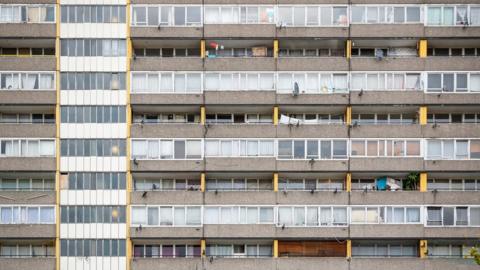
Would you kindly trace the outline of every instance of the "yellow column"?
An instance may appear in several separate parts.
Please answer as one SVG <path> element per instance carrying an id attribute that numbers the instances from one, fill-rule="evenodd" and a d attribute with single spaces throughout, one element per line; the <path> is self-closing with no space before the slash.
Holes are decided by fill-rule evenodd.
<path id="1" fill-rule="evenodd" d="M 206 56 L 206 51 L 205 40 L 201 40 L 200 44 L 200 48 L 201 58 L 205 58 Z"/>
<path id="2" fill-rule="evenodd" d="M 428 245 L 427 240 L 420 240 L 419 243 L 419 248 L 420 258 L 427 258 L 428 256 Z"/>
<path id="3" fill-rule="evenodd" d="M 274 173 L 273 176 L 273 186 L 274 192 L 278 192 L 278 173 Z"/>
<path id="4" fill-rule="evenodd" d="M 426 125 L 427 123 L 427 116 L 428 110 L 426 106 L 421 106 L 419 110 L 419 121 L 420 125 Z"/>
<path id="5" fill-rule="evenodd" d="M 200 182 L 200 190 L 201 192 L 205 192 L 206 183 L 205 178 L 206 180 L 205 175 L 205 173 L 201 173 Z"/>
<path id="6" fill-rule="evenodd" d="M 278 58 L 278 40 L 274 40 L 273 47 L 273 54 L 274 58 Z"/>
<path id="7" fill-rule="evenodd" d="M 349 171 L 346 175 L 345 182 L 345 187 L 347 192 L 351 192 L 351 174 Z"/>
<path id="8" fill-rule="evenodd" d="M 351 125 L 352 123 L 352 108 L 351 106 L 347 106 L 346 108 L 345 115 L 345 121 L 346 125 Z"/>
<path id="9" fill-rule="evenodd" d="M 56 104 L 55 111 L 56 133 L 55 137 L 56 141 L 56 168 L 55 175 L 56 211 L 56 227 L 55 231 L 56 235 L 55 240 L 55 263 L 56 267 L 55 269 L 59 270 L 60 268 L 60 212 L 60 145 L 60 125 L 61 121 L 60 116 L 60 53 L 60 17 L 61 19 L 60 10 L 60 0 L 56 0 L 56 35 L 55 46 L 56 68 L 55 77 L 56 75 Z"/>
<path id="10" fill-rule="evenodd" d="M 278 240 L 273 240 L 273 256 L 274 258 L 278 258 Z"/>
<path id="11" fill-rule="evenodd" d="M 131 193 L 133 184 L 131 170 L 131 162 L 129 157 L 131 156 L 131 135 L 132 115 L 130 94 L 131 84 L 130 76 L 131 74 L 131 60 L 133 57 L 133 46 L 131 38 L 131 32 L 130 23 L 131 19 L 130 8 L 131 0 L 126 0 L 126 22 L 127 44 L 127 50 L 126 81 L 126 94 L 127 98 L 126 103 L 126 122 L 127 126 L 126 147 L 126 157 L 127 155 L 126 164 L 126 232 L 126 269 L 131 270 L 132 254 L 133 254 L 132 250 L 133 246 L 130 236 L 130 225 L 131 221 L 130 216 Z"/>
<path id="12" fill-rule="evenodd" d="M 202 257 L 206 257 L 206 241 L 207 240 L 203 239 L 201 241 L 201 255 Z"/>
<path id="13" fill-rule="evenodd" d="M 420 173 L 419 179 L 420 185 L 420 192 L 426 192 L 427 190 L 427 173 L 423 172 L 424 173 Z"/>
<path id="14" fill-rule="evenodd" d="M 273 110 L 273 114 L 272 119 L 273 117 L 273 123 L 275 126 L 278 125 L 279 117 L 279 108 L 278 106 L 274 106 Z"/>
<path id="15" fill-rule="evenodd" d="M 420 58 L 426 58 L 427 56 L 427 48 L 428 44 L 427 40 L 420 40 L 418 43 L 418 54 Z"/>
<path id="16" fill-rule="evenodd" d="M 206 111 L 205 106 L 201 106 L 200 109 L 200 123 L 201 125 L 205 125 L 206 121 Z"/>
<path id="17" fill-rule="evenodd" d="M 346 240 L 346 256 L 347 258 L 351 258 L 352 256 L 352 249 L 351 240 Z"/>
<path id="18" fill-rule="evenodd" d="M 346 43 L 345 52 L 346 58 L 350 59 L 351 58 L 352 42 L 351 40 L 347 40 Z"/>

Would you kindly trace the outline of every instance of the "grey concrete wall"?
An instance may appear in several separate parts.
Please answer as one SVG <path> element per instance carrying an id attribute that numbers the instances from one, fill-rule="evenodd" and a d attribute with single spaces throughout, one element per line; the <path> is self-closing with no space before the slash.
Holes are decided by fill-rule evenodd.
<path id="1" fill-rule="evenodd" d="M 203 198 L 203 194 L 199 191 L 148 191 L 145 197 L 142 197 L 144 191 L 135 191 L 131 193 L 131 204 L 136 205 L 196 205 L 202 204 Z"/>
<path id="2" fill-rule="evenodd" d="M 0 204 L 55 204 L 56 196 L 54 191 L 0 191 Z"/>
<path id="3" fill-rule="evenodd" d="M 131 104 L 134 105 L 138 104 L 145 105 L 165 104 L 176 105 L 199 105 L 203 103 L 203 95 L 199 93 L 200 94 L 149 94 L 133 93 L 131 96 Z"/>
<path id="4" fill-rule="evenodd" d="M 347 58 L 343 57 L 326 58 L 326 57 L 313 58 L 291 57 L 292 58 L 286 57 L 288 58 L 278 58 L 277 67 L 277 71 L 348 71 L 348 63 Z"/>
<path id="5" fill-rule="evenodd" d="M 408 269 L 411 270 L 421 270 L 425 269 L 424 260 L 417 258 L 352 258 L 350 264 L 350 270 L 375 270 L 379 269 L 402 270 Z"/>
<path id="6" fill-rule="evenodd" d="M 347 171 L 348 166 L 348 160 L 317 160 L 312 163 L 308 160 L 277 160 L 277 170 L 280 171 L 305 172 L 312 171 L 312 172 L 319 171 Z"/>
<path id="7" fill-rule="evenodd" d="M 429 259 L 424 261 L 425 268 L 423 269 L 428 270 L 449 270 L 453 269 L 460 270 L 478 270 L 479 266 L 474 263 L 473 259 L 456 259 L 454 258 L 450 259 L 439 258 L 435 259 Z"/>
<path id="8" fill-rule="evenodd" d="M 480 228 L 476 227 L 425 227 L 424 230 L 426 239 L 433 238 L 448 238 L 457 238 L 470 239 L 473 237 L 480 235 Z"/>
<path id="9" fill-rule="evenodd" d="M 480 126 L 473 124 L 438 124 L 434 129 L 432 124 L 428 124 L 422 128 L 423 132 L 422 133 L 424 138 L 480 138 Z"/>
<path id="10" fill-rule="evenodd" d="M 307 125 L 295 126 L 283 125 L 281 124 L 277 126 L 277 138 L 348 138 L 348 127 L 345 125 Z"/>
<path id="11" fill-rule="evenodd" d="M 228 238 L 232 239 L 241 238 L 250 238 L 248 239 L 257 238 L 274 238 L 276 235 L 275 230 L 275 226 L 270 224 L 260 225 L 238 225 L 204 225 L 204 237 L 208 239 L 209 238 Z M 254 233 L 252 236 L 252 231 Z"/>
<path id="12" fill-rule="evenodd" d="M 232 270 L 257 269 L 271 270 L 275 269 L 276 261 L 270 258 L 244 258 L 240 259 L 230 258 L 215 258 L 211 261 L 207 260 L 206 259 L 204 265 L 206 270 L 223 270 L 227 269 Z"/>
<path id="13" fill-rule="evenodd" d="M 265 138 L 276 138 L 276 127 L 271 124 L 263 125 L 250 125 L 246 124 L 236 125 L 217 125 L 213 124 L 208 126 L 206 134 L 207 138 Z"/>
<path id="14" fill-rule="evenodd" d="M 0 104 L 19 105 L 46 105 L 44 104 L 52 105 L 53 109 L 56 102 L 56 91 L 52 90 L 53 91 L 26 91 L 20 90 L 22 91 L 0 91 Z"/>
<path id="15" fill-rule="evenodd" d="M 139 124 L 132 124 L 131 129 L 131 137 L 134 138 L 202 138 L 204 133 L 204 126 L 197 124 Z"/>
<path id="16" fill-rule="evenodd" d="M 281 38 L 286 37 L 306 37 L 319 38 L 317 37 L 326 38 L 348 38 L 348 27 L 287 27 L 285 28 L 277 28 L 277 36 Z"/>
<path id="17" fill-rule="evenodd" d="M 381 224 L 374 224 L 362 225 L 350 224 L 350 238 L 355 239 L 392 239 L 407 238 L 421 239 L 424 235 L 424 227 L 422 224 L 408 225 Z"/>
<path id="18" fill-rule="evenodd" d="M 204 37 L 209 38 L 226 38 L 230 37 L 241 38 L 257 38 L 255 37 L 264 38 L 274 38 L 276 28 L 275 24 L 243 24 L 245 25 L 237 24 L 204 24 Z"/>
<path id="19" fill-rule="evenodd" d="M 204 91 L 205 100 L 205 104 L 209 105 L 212 104 L 228 105 L 232 104 L 239 105 L 246 105 L 275 104 L 276 99 L 276 95 L 275 91 Z"/>
<path id="20" fill-rule="evenodd" d="M 55 265 L 56 261 L 55 258 L 0 258 L 0 266 L 2 266 L 2 269 L 9 270 L 27 270 L 31 269 L 40 270 L 55 270 Z"/>
<path id="21" fill-rule="evenodd" d="M 39 24 L 33 23 L 2 23 L 0 26 L 0 33 L 3 38 L 9 37 L 18 38 L 31 38 L 29 37 L 38 38 L 55 38 L 56 34 L 56 28 L 55 23 L 46 23 L 42 24 L 38 23 Z"/>
<path id="22" fill-rule="evenodd" d="M 350 170 L 353 171 L 423 171 L 423 158 L 350 158 Z"/>
<path id="23" fill-rule="evenodd" d="M 353 57 L 351 60 L 351 65 L 352 71 L 415 71 L 420 71 L 424 70 L 425 64 L 425 60 L 417 57 L 407 58 L 393 58 L 389 57 L 385 58 L 381 61 L 378 61 L 374 58 L 357 58 Z"/>
<path id="24" fill-rule="evenodd" d="M 55 124 L 0 124 L 0 137 L 25 137 L 48 138 L 55 138 L 56 133 L 56 129 Z"/>
<path id="25" fill-rule="evenodd" d="M 272 157 L 273 158 L 206 158 L 206 165 L 205 167 L 206 171 L 265 171 L 270 172 L 275 170 L 276 159 Z"/>
<path id="26" fill-rule="evenodd" d="M 474 57 L 439 57 L 429 57 L 425 58 L 425 71 L 450 71 L 454 70 L 463 71 L 480 70 L 480 64 L 478 60 Z"/>
<path id="27" fill-rule="evenodd" d="M 317 191 L 313 193 L 309 191 L 289 191 L 285 192 L 281 190 L 276 193 L 276 199 L 275 204 L 296 205 L 348 205 L 349 197 L 347 192 L 338 191 L 336 194 L 334 191 Z"/>
<path id="28" fill-rule="evenodd" d="M 208 71 L 275 71 L 275 59 L 271 57 L 243 58 L 235 58 L 205 58 L 205 70 Z"/>
<path id="29" fill-rule="evenodd" d="M 351 128 L 350 134 L 352 138 L 377 138 L 380 136 L 383 138 L 422 138 L 422 127 L 418 124 L 413 125 L 359 125 Z"/>
<path id="30" fill-rule="evenodd" d="M 416 37 L 416 38 L 424 36 L 424 24 L 409 24 L 405 25 L 395 24 L 355 24 L 350 26 L 351 37 L 355 38 L 360 37 L 396 37 L 407 37 L 411 38 Z"/>
<path id="31" fill-rule="evenodd" d="M 139 238 L 137 239 L 145 238 L 160 239 L 164 240 L 169 239 L 201 239 L 202 237 L 202 228 L 200 227 L 142 227 L 141 229 L 137 227 L 130 227 L 130 236 L 132 239 Z"/>
<path id="32" fill-rule="evenodd" d="M 276 239 L 296 240 L 297 241 L 301 239 L 310 239 L 308 240 L 317 239 L 343 239 L 348 238 L 348 227 L 319 227 L 315 228 L 293 227 L 287 227 L 283 229 L 280 227 L 276 227 Z"/>
<path id="33" fill-rule="evenodd" d="M 434 38 L 443 37 L 449 38 L 460 37 L 467 37 L 480 36 L 480 29 L 477 27 L 430 27 L 426 26 L 425 29 L 424 36 L 428 38 L 436 37 Z"/>
<path id="34" fill-rule="evenodd" d="M 138 160 L 138 165 L 135 165 L 133 161 L 131 161 L 131 170 L 134 171 L 203 171 L 204 165 L 202 160 Z"/>
<path id="35" fill-rule="evenodd" d="M 380 105 L 403 104 L 409 104 L 413 105 L 417 104 L 419 105 L 424 104 L 424 95 L 423 91 L 365 91 L 360 96 L 360 91 L 350 91 L 351 99 L 351 104 L 356 105 L 369 105 L 373 104 Z"/>
<path id="36" fill-rule="evenodd" d="M 164 269 L 179 270 L 183 270 L 202 269 L 202 258 L 134 258 L 131 262 L 131 270 L 155 270 Z"/>
<path id="37" fill-rule="evenodd" d="M 26 224 L 2 224 L 0 227 L 0 238 L 23 239 L 21 238 L 35 239 L 33 238 L 48 239 L 54 239 L 56 236 L 55 228 L 55 224 L 47 224 L 49 225 L 41 224 L 32 224 L 34 225 Z"/>
<path id="38" fill-rule="evenodd" d="M 250 192 L 246 191 L 220 191 L 216 193 L 215 191 L 207 191 L 205 194 L 205 198 L 204 200 L 206 205 L 237 205 L 241 204 L 248 205 L 270 205 L 274 204 L 276 195 L 273 191 L 254 191 Z"/>
<path id="39" fill-rule="evenodd" d="M 203 71 L 203 60 L 199 57 L 184 57 L 186 58 L 178 57 L 170 57 L 172 58 L 164 57 L 137 57 L 135 60 L 131 59 L 131 71 L 163 71 L 161 70 L 169 71 Z"/>
<path id="40" fill-rule="evenodd" d="M 155 38 L 202 38 L 202 27 L 175 27 L 161 26 L 159 30 L 157 27 L 131 27 L 131 37 L 134 38 L 144 37 Z"/>
<path id="41" fill-rule="evenodd" d="M 46 157 L 41 157 L 37 158 L 33 157 L 23 157 L 19 158 L 15 157 L 9 158 L 0 158 L 0 171 L 55 171 L 56 168 L 55 159 L 54 157 L 50 158 Z M 28 166 L 25 165 L 28 164 Z"/>
<path id="42" fill-rule="evenodd" d="M 479 170 L 480 166 L 480 161 L 478 160 L 446 160 L 432 161 L 428 160 L 423 163 L 425 163 L 424 167 L 425 171 L 437 171 L 435 172 L 442 171 L 467 171 L 474 172 Z"/>
<path id="43" fill-rule="evenodd" d="M 400 191 L 396 192 L 378 191 L 371 191 L 367 192 L 359 191 L 351 191 L 350 202 L 353 205 L 377 205 L 381 204 L 404 205 L 419 205 L 424 203 L 424 199 L 423 194 L 417 191 Z"/>
<path id="44" fill-rule="evenodd" d="M 55 71 L 56 65 L 56 60 L 55 56 L 43 56 L 41 57 L 0 57 L 0 70 L 4 70 L 11 71 L 11 70 L 18 71 Z"/>

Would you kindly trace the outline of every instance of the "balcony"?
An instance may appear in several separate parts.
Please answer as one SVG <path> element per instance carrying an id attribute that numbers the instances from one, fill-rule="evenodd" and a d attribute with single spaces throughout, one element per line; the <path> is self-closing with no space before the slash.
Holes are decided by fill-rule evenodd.
<path id="1" fill-rule="evenodd" d="M 130 236 L 132 239 L 141 238 L 146 239 L 144 238 L 161 239 L 159 238 L 166 239 L 179 239 L 183 238 L 190 239 L 199 239 L 203 238 L 202 233 L 204 229 L 201 227 L 140 227 L 130 227 Z"/>
<path id="2" fill-rule="evenodd" d="M 195 205 L 199 205 L 203 203 L 202 200 L 203 195 L 199 190 L 191 191 L 177 191 L 179 190 L 171 191 L 155 191 L 148 191 L 145 194 L 144 191 L 135 191 L 131 193 L 131 204 L 140 205 Z"/>
<path id="3" fill-rule="evenodd" d="M 452 38 L 467 37 L 480 36 L 480 27 L 470 26 L 465 26 L 467 27 L 461 26 L 425 26 L 424 33 L 425 38 L 432 38 L 432 37 L 436 38 L 441 37 Z"/>
<path id="4" fill-rule="evenodd" d="M 49 157 L 9 157 L 7 158 L 1 158 L 0 167 L 0 171 L 56 171 L 56 165 L 55 158 Z M 28 166 L 25 165 L 28 164 Z"/>
<path id="5" fill-rule="evenodd" d="M 131 138 L 176 138 L 180 137 L 189 138 L 199 138 L 203 137 L 204 133 L 204 126 L 198 124 L 178 124 L 174 123 L 162 124 L 133 124 L 131 127 Z"/>
<path id="6" fill-rule="evenodd" d="M 351 60 L 351 71 L 377 71 L 381 70 L 390 71 L 413 71 L 432 70 L 430 69 L 425 69 L 426 63 L 425 65 L 426 60 L 421 58 L 415 57 L 401 57 L 397 58 L 393 57 L 386 57 L 381 60 L 380 61 L 373 57 L 353 57 Z"/>
<path id="7" fill-rule="evenodd" d="M 208 71 L 271 71 L 275 70 L 275 59 L 272 57 L 227 57 L 221 58 L 205 58 L 205 70 Z"/>
<path id="8" fill-rule="evenodd" d="M 54 138 L 56 134 L 56 128 L 55 124 L 0 124 L 0 137 L 13 137 L 11 138 L 18 137 L 20 133 L 22 137 L 26 137 L 49 138 Z"/>
<path id="9" fill-rule="evenodd" d="M 350 237 L 360 239 L 372 239 L 377 238 L 381 239 L 394 238 L 416 238 L 421 239 L 424 235 L 424 228 L 423 224 L 404 224 L 400 225 L 390 224 L 350 224 Z"/>
<path id="10" fill-rule="evenodd" d="M 19 91 L 13 90 L 2 90 L 0 93 L 0 104 L 5 105 L 49 105 L 54 106 L 56 103 L 56 91 L 50 91 L 40 90 L 36 91 L 18 90 Z"/>
<path id="11" fill-rule="evenodd" d="M 12 191 L 0 190 L 0 204 L 36 204 L 40 205 L 45 204 L 45 205 L 50 204 L 52 205 L 56 203 L 56 195 L 54 191 Z"/>
<path id="12" fill-rule="evenodd" d="M 356 38 L 360 37 L 363 38 L 367 37 L 388 38 L 397 38 L 401 37 L 406 38 L 419 38 L 424 36 L 424 25 L 419 23 L 420 24 L 354 24 L 350 25 L 350 33 L 351 37 Z"/>
<path id="13" fill-rule="evenodd" d="M 0 260 L 0 265 L 5 269 L 16 269 L 20 270 L 25 269 L 48 270 L 55 270 L 56 261 L 54 257 L 34 257 L 10 258 L 2 257 Z"/>
<path id="14" fill-rule="evenodd" d="M 350 129 L 350 134 L 352 138 L 376 138 L 380 133 L 382 137 L 387 138 L 423 138 L 423 129 L 421 125 L 417 124 L 412 124 L 410 125 L 359 125 L 354 127 Z"/>
<path id="15" fill-rule="evenodd" d="M 137 57 L 131 60 L 131 67 L 132 71 L 189 71 L 199 71 L 203 70 L 203 60 L 199 57 Z"/>
<path id="16" fill-rule="evenodd" d="M 200 39 L 202 36 L 202 32 L 203 28 L 201 26 L 193 27 L 172 27 L 168 26 L 152 27 L 139 27 L 131 26 L 131 35 L 132 39 L 141 38 L 196 38 Z"/>
<path id="17" fill-rule="evenodd" d="M 233 37 L 238 38 L 274 38 L 276 33 L 276 24 L 204 24 L 204 36 L 207 38 L 216 38 L 220 37 L 225 38 Z"/>
<path id="18" fill-rule="evenodd" d="M 464 124 L 456 123 L 440 124 L 442 123 L 434 125 L 435 124 L 428 124 L 422 128 L 423 130 L 423 137 L 428 138 L 460 138 L 464 137 L 471 138 L 476 138 L 480 136 L 480 126 L 475 124 Z"/>
<path id="19" fill-rule="evenodd" d="M 0 238 L 26 238 L 33 239 L 31 238 L 46 239 L 53 239 L 56 237 L 55 224 L 2 224 L 0 227 Z"/>
<path id="20" fill-rule="evenodd" d="M 0 70 L 4 70 L 27 71 L 55 71 L 56 67 L 56 60 L 55 56 L 22 57 L 8 56 L 2 56 L 0 59 Z"/>
<path id="21" fill-rule="evenodd" d="M 348 71 L 348 63 L 347 58 L 343 57 L 281 57 L 278 58 L 277 69 L 279 71 Z"/>
<path id="22" fill-rule="evenodd" d="M 424 169 L 423 164 L 423 158 L 350 158 L 350 170 L 353 171 L 421 171 Z"/>
<path id="23" fill-rule="evenodd" d="M 216 105 L 214 104 L 228 105 L 232 104 L 239 105 L 272 105 L 276 103 L 276 91 L 205 91 L 204 93 L 206 105 Z"/>
<path id="24" fill-rule="evenodd" d="M 42 23 L 44 24 L 36 23 L 0 23 L 0 29 L 1 37 L 4 38 L 56 38 L 56 24 L 52 23 Z"/>

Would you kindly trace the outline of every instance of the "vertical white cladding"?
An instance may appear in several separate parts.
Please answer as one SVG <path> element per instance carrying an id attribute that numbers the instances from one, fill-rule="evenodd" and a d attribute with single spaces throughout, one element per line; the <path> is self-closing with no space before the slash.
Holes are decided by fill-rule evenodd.
<path id="1" fill-rule="evenodd" d="M 60 43 L 65 40 L 100 39 L 127 40 L 127 23 L 72 23 L 60 22 Z M 60 72 L 125 73 L 127 69 L 127 55 L 113 56 L 67 56 L 61 52 L 60 61 Z M 101 90 L 92 88 L 91 90 L 69 90 L 60 88 L 60 106 L 127 106 L 127 89 L 113 90 Z M 96 172 L 126 172 L 127 157 L 119 156 L 67 156 L 63 155 L 60 159 L 60 173 L 65 174 Z M 61 123 L 60 128 L 60 139 L 127 139 L 127 123 Z M 126 205 L 126 189 L 99 189 L 71 190 L 65 189 L 60 191 L 60 205 L 65 206 Z M 61 223 L 60 228 L 60 240 L 75 239 L 126 239 L 126 223 L 80 223 L 70 224 Z M 60 254 L 60 270 L 122 270 L 127 268 L 125 256 L 70 256 L 70 254 Z M 127 13 L 126 1 L 118 0 L 60 0 L 60 6 L 85 5 L 120 5 Z"/>

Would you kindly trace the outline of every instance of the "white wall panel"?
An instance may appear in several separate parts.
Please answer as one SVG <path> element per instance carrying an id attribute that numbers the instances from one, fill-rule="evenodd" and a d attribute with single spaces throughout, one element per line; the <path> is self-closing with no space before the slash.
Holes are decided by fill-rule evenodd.
<path id="1" fill-rule="evenodd" d="M 60 90 L 61 101 L 61 105 L 125 105 L 127 101 L 126 96 L 126 90 L 111 90 L 113 91 L 105 90 Z"/>
<path id="2" fill-rule="evenodd" d="M 126 224 L 124 223 L 115 224 L 95 223 L 89 224 L 61 224 L 60 229 L 62 238 L 75 239 L 119 239 L 126 238 Z"/>
<path id="3" fill-rule="evenodd" d="M 101 0 L 103 1 L 95 0 L 61 0 L 60 3 L 62 5 L 96 5 L 100 4 L 101 5 L 126 5 L 126 1 L 124 0 Z"/>
<path id="4" fill-rule="evenodd" d="M 72 57 L 62 56 L 60 60 L 60 70 L 63 72 L 73 71 L 82 72 L 91 71 L 108 72 L 106 71 L 115 72 L 126 72 L 126 65 L 127 61 L 126 57 Z"/>
<path id="5" fill-rule="evenodd" d="M 127 160 L 126 157 L 61 157 L 61 166 L 60 170 L 63 172 L 74 172 L 83 171 L 88 172 L 95 171 L 102 172 L 117 171 L 122 172 L 126 171 L 126 164 Z M 97 167 L 92 169 L 91 163 L 92 165 L 91 159 L 95 159 Z"/>
<path id="6" fill-rule="evenodd" d="M 113 23 L 62 23 L 60 26 L 60 38 L 100 38 L 104 39 L 109 38 L 126 38 L 126 32 L 127 28 L 125 24 Z"/>
<path id="7" fill-rule="evenodd" d="M 108 123 L 100 124 L 96 123 L 80 124 L 73 124 L 69 123 L 67 124 L 61 124 L 60 133 L 61 138 L 126 138 L 127 134 L 127 127 L 126 123 Z"/>

